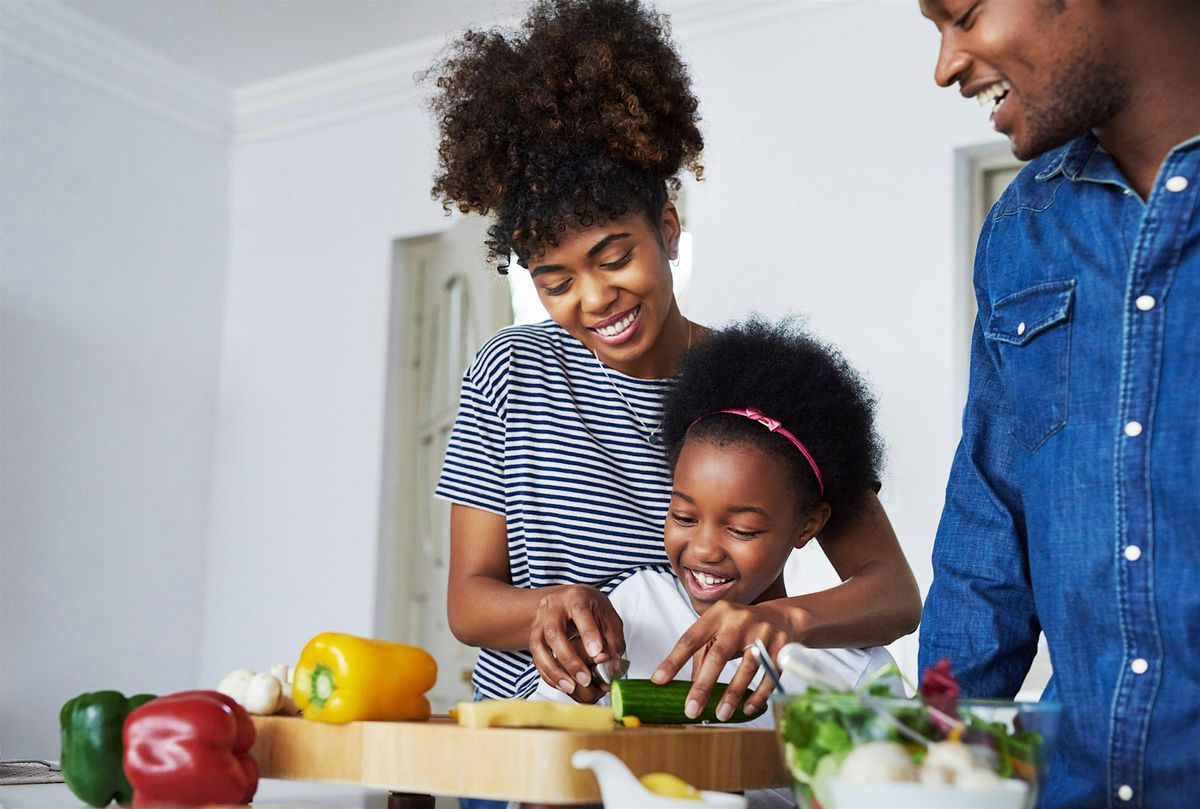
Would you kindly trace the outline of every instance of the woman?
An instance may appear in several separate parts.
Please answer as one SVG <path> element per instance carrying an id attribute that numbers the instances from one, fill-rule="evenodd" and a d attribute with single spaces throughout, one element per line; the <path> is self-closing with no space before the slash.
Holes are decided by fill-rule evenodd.
<path id="1" fill-rule="evenodd" d="M 624 649 L 621 624 L 604 594 L 638 568 L 667 565 L 661 537 L 671 486 L 659 436 L 662 400 L 683 354 L 707 332 L 682 315 L 674 298 L 669 262 L 676 256 L 681 223 L 669 196 L 684 168 L 701 176 L 697 103 L 685 68 L 670 44 L 666 21 L 634 0 L 543 0 L 531 8 L 520 33 L 469 32 L 431 73 L 436 79 L 440 169 L 433 191 L 446 205 L 495 218 L 486 244 L 503 273 L 512 252 L 530 271 L 550 321 L 503 330 L 488 341 L 464 376 L 461 407 L 436 494 L 452 502 L 449 619 L 456 638 L 483 648 L 474 675 L 477 696 L 526 696 L 535 689 L 538 675 L 564 692 L 597 687 L 591 666 L 619 658 Z M 758 638 L 774 652 L 793 639 L 814 646 L 860 647 L 887 643 L 915 629 L 920 613 L 919 592 L 887 518 L 872 491 L 854 519 L 827 526 L 819 541 L 844 583 L 825 592 L 707 611 L 657 668 L 655 679 L 670 680 L 686 660 L 695 658 L 691 698 L 703 704 L 722 667 Z M 768 682 L 751 699 L 766 702 Z"/>

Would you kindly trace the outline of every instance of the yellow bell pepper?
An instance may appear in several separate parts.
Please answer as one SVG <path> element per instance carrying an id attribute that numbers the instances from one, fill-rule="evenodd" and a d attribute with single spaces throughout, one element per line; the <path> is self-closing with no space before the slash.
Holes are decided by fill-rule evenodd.
<path id="1" fill-rule="evenodd" d="M 430 704 L 424 695 L 436 682 L 437 665 L 432 656 L 417 647 L 345 634 L 326 632 L 316 636 L 307 643 L 294 670 L 293 683 L 293 700 L 306 719 L 338 724 L 362 720 L 427 720 L 431 712 Z"/>

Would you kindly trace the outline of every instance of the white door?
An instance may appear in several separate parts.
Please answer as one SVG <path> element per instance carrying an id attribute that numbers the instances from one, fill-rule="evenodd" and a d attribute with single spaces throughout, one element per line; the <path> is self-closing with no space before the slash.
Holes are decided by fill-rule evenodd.
<path id="1" fill-rule="evenodd" d="M 394 280 L 405 290 L 405 303 L 393 314 L 406 334 L 403 362 L 392 365 L 403 393 L 393 399 L 402 409 L 394 423 L 400 431 L 395 500 L 401 513 L 395 515 L 396 627 L 402 640 L 428 650 L 439 663 L 438 684 L 429 695 L 435 712 L 443 712 L 471 696 L 469 677 L 477 651 L 458 642 L 448 629 L 446 593 L 449 552 L 449 504 L 432 497 L 457 410 L 462 373 L 484 341 L 495 331 L 513 322 L 508 282 L 484 262 L 485 221 L 478 217 L 465 217 L 444 234 L 398 244 L 403 253 L 396 265 L 408 278 Z"/>

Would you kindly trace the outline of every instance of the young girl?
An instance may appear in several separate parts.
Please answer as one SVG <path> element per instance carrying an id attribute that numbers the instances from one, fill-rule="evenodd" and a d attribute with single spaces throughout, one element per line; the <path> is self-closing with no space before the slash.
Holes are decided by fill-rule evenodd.
<path id="1" fill-rule="evenodd" d="M 880 444 L 873 427 L 873 401 L 854 371 L 839 354 L 784 321 L 775 325 L 751 319 L 711 335 L 684 358 L 674 389 L 667 395 L 663 425 L 673 482 L 663 541 L 671 570 L 648 569 L 635 572 L 612 591 L 610 601 L 623 622 L 629 678 L 649 678 L 676 643 L 701 617 L 715 611 L 753 615 L 763 604 L 786 597 L 783 575 L 788 556 L 816 536 L 834 515 L 844 520 L 862 508 L 879 478 Z M 856 686 L 891 659 L 883 648 L 826 649 L 815 652 L 849 686 Z M 760 667 L 754 655 L 743 654 L 740 661 L 718 660 L 722 681 L 748 685 Z M 540 698 L 594 702 L 601 688 L 575 688 L 566 698 L 544 674 L 536 695 Z M 761 711 L 773 685 L 764 679 L 746 705 L 747 714 L 761 713 L 759 724 L 770 724 L 769 714 Z M 737 703 L 725 698 L 716 710 L 719 720 L 729 719 Z M 686 706 L 689 717 L 699 714 L 699 703 Z M 690 661 L 678 673 L 689 677 Z"/>
<path id="2" fill-rule="evenodd" d="M 639 568 L 668 566 L 661 532 L 671 494 L 670 474 L 662 447 L 662 402 L 683 355 L 703 342 L 707 330 L 686 320 L 675 302 L 669 261 L 676 255 L 681 223 L 668 194 L 683 169 L 701 173 L 697 104 L 684 66 L 670 44 L 665 20 L 633 0 L 544 0 L 533 5 L 520 32 L 469 32 L 432 72 L 438 91 L 433 103 L 440 127 L 439 168 L 433 191 L 446 205 L 492 217 L 488 253 L 504 269 L 512 252 L 529 268 L 550 321 L 502 330 L 485 344 L 464 376 L 460 408 L 436 494 L 452 502 L 449 601 L 450 628 L 461 641 L 482 648 L 473 678 L 477 696 L 528 696 L 537 686 L 538 668 L 564 690 L 591 687 L 589 664 L 616 657 L 626 648 L 620 622 L 605 594 Z M 829 523 L 818 538 L 844 584 L 827 591 L 765 602 L 751 615 L 710 611 L 661 664 L 668 679 L 701 648 L 715 661 L 694 673 L 693 696 L 702 703 L 721 669 L 714 658 L 734 659 L 752 639 L 769 633 L 775 648 L 792 639 L 816 646 L 869 646 L 888 642 L 915 629 L 921 611 L 918 590 L 889 523 L 866 483 L 857 509 L 849 519 Z"/>

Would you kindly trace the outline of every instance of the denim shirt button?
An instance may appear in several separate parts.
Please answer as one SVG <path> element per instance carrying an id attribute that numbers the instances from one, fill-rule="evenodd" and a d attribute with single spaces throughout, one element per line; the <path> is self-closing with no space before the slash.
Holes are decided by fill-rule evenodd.
<path id="1" fill-rule="evenodd" d="M 1121 785 L 1117 791 L 1118 798 L 1123 801 L 1130 801 L 1133 797 L 1133 789 L 1128 785 Z"/>
<path id="2" fill-rule="evenodd" d="M 1124 555 L 1125 559 L 1132 562 L 1140 559 L 1142 554 L 1140 547 L 1135 545 L 1129 545 L 1124 550 Z"/>
<path id="3" fill-rule="evenodd" d="M 1026 330 L 1026 322 L 1020 322 L 1017 327 L 1016 333 L 1019 337 L 1024 334 Z"/>
<path id="4" fill-rule="evenodd" d="M 1154 297 L 1150 295 L 1141 295 L 1136 299 L 1135 304 L 1140 311 L 1151 311 L 1156 305 L 1156 301 Z"/>
<path id="5" fill-rule="evenodd" d="M 1189 183 L 1186 177 L 1179 175 L 1170 178 L 1166 181 L 1165 185 L 1168 190 L 1172 192 L 1180 192 L 1184 190 L 1188 187 Z"/>
<path id="6" fill-rule="evenodd" d="M 1142 425 L 1136 421 L 1129 421 L 1124 427 L 1124 432 L 1127 437 L 1137 437 L 1142 433 L 1143 429 Z"/>
<path id="7" fill-rule="evenodd" d="M 1142 658 L 1137 658 L 1130 662 L 1130 668 L 1133 673 L 1140 675 L 1146 673 L 1149 667 L 1148 661 Z"/>

